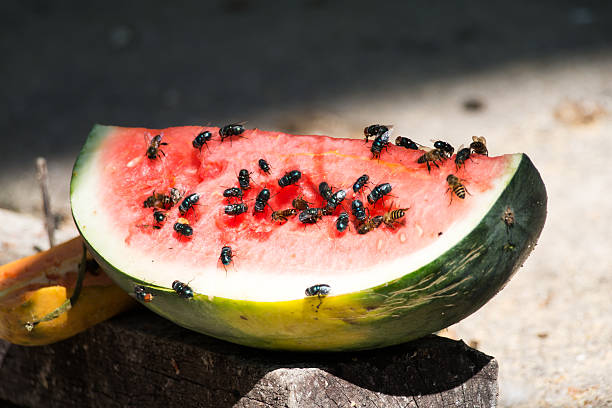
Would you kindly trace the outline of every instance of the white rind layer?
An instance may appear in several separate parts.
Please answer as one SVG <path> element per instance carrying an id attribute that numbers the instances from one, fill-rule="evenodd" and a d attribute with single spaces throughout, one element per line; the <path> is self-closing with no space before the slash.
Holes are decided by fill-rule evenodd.
<path id="1" fill-rule="evenodd" d="M 186 281 L 196 293 L 214 297 L 220 297 L 238 300 L 265 302 L 289 301 L 304 298 L 305 288 L 322 283 L 330 285 L 332 296 L 360 291 L 390 282 L 419 269 L 436 259 L 458 243 L 474 229 L 495 203 L 515 173 L 523 156 L 519 154 L 513 155 L 506 171 L 489 190 L 469 199 L 476 202 L 469 213 L 450 226 L 447 231 L 430 245 L 406 256 L 390 260 L 383 259 L 372 267 L 352 270 L 348 280 L 345 273 L 336 278 L 327 269 L 319 273 L 306 266 L 293 274 L 277 274 L 276 270 L 283 267 L 282 261 L 272 261 L 264 265 L 249 265 L 242 261 L 239 268 L 233 268 L 227 272 L 216 265 L 197 267 L 191 265 L 181 265 L 180 261 L 164 262 L 158 254 L 128 247 L 112 228 L 111 214 L 99 210 L 96 199 L 100 190 L 98 186 L 103 172 L 99 171 L 99 157 L 88 143 L 81 154 L 75 167 L 78 172 L 78 176 L 73 176 L 71 200 L 73 214 L 76 224 L 84 238 L 102 258 L 116 269 L 136 280 L 170 289 L 174 280 Z M 222 243 L 214 242 L 209 246 L 215 248 L 220 247 Z M 318 259 L 316 265 L 324 265 Z"/>

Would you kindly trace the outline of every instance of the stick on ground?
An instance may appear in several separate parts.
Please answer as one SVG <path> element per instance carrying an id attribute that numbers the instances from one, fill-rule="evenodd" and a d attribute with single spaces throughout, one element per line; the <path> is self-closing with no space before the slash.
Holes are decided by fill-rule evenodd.
<path id="1" fill-rule="evenodd" d="M 51 207 L 48 186 L 48 178 L 47 163 L 45 158 L 40 157 L 36 159 L 37 177 L 41 189 L 43 205 L 44 223 L 48 236 L 49 242 L 49 246 L 52 247 L 55 245 L 54 235 L 55 227 L 55 220 L 51 211 Z"/>

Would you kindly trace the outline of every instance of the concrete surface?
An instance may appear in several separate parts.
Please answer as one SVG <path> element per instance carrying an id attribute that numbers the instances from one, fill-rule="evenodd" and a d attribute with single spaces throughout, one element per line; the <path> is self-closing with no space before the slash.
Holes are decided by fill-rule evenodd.
<path id="1" fill-rule="evenodd" d="M 318 0 L 286 2 L 231 0 L 198 3 L 197 8 L 175 8 L 168 4 L 107 2 L 93 10 L 80 3 L 4 2 L 0 6 L 0 74 L 5 83 L 0 88 L 0 206 L 33 214 L 40 212 L 40 200 L 33 169 L 36 155 L 48 157 L 54 208 L 69 220 L 68 189 L 71 165 L 93 122 L 154 127 L 199 123 L 224 124 L 230 121 L 247 121 L 247 127 L 359 137 L 364 126 L 371 123 L 393 123 L 397 132 L 423 143 L 438 137 L 457 145 L 469 143 L 471 135 L 485 135 L 492 155 L 518 151 L 526 152 L 541 172 L 549 192 L 549 216 L 537 249 L 509 285 L 480 311 L 448 330 L 448 336 L 461 338 L 500 361 L 500 406 L 505 407 L 612 407 L 612 317 L 610 305 L 612 231 L 609 218 L 612 213 L 612 173 L 606 170 L 612 139 L 612 2 L 500 2 L 476 1 L 463 4 L 446 2 L 388 2 L 379 10 L 366 1 L 341 2 Z"/>

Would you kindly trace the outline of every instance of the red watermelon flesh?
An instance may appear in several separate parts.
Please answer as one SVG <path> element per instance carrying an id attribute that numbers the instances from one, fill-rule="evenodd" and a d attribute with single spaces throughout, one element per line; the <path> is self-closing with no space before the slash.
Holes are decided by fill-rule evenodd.
<path id="1" fill-rule="evenodd" d="M 249 129 L 239 137 L 220 141 L 217 128 L 193 126 L 162 129 L 112 128 L 112 133 L 102 140 L 94 171 L 98 176 L 92 188 L 102 205 L 96 223 L 112 236 L 118 259 L 127 256 L 118 249 L 125 248 L 133 259 L 126 261 L 150 282 L 168 287 L 175 278 L 189 282 L 196 292 L 237 299 L 279 300 L 303 297 L 305 287 L 319 283 L 331 284 L 334 294 L 346 293 L 397 278 L 402 272 L 419 268 L 421 260 L 434 258 L 472 229 L 471 214 L 485 214 L 518 164 L 517 155 L 489 157 L 474 154 L 458 171 L 453 159 L 447 160 L 430 171 L 416 160 L 425 153 L 391 145 L 373 160 L 369 145 L 362 140 L 340 139 L 322 136 L 299 136 Z M 318 192 L 318 184 L 325 180 L 334 190 L 345 189 L 347 197 L 331 216 L 325 216 L 315 225 L 301 224 L 296 215 L 282 225 L 271 220 L 271 211 L 291 208 L 292 199 L 302 195 L 315 208 L 326 204 Z M 201 200 L 185 216 L 194 231 L 189 239 L 174 232 L 173 226 L 181 216 L 177 205 L 170 209 L 160 229 L 154 228 L 153 209 L 143 207 L 144 200 L 154 192 L 167 194 L 174 187 L 185 194 L 198 193 Z M 344 208 L 350 215 L 350 203 L 355 198 L 362 199 L 372 217 L 394 209 L 407 209 L 401 223 L 392 228 L 383 225 L 365 235 L 358 234 L 352 214 L 349 230 L 337 232 L 335 221 Z M 236 217 L 223 213 L 228 200 L 222 196 L 224 188 L 238 187 L 237 176 L 241 168 L 251 172 L 251 189 L 245 191 L 243 199 L 249 211 Z M 379 183 L 391 183 L 392 192 L 373 206 L 367 203 L 366 195 Z M 264 213 L 253 214 L 254 199 L 263 187 L 270 189 L 272 196 Z M 467 190 L 465 200 L 450 192 L 446 179 L 449 174 L 458 175 Z M 153 135 L 161 135 L 163 143 L 158 159 L 150 159 L 144 154 Z M 294 168 L 302 172 L 302 177 L 296 184 L 281 188 L 276 181 Z M 216 136 L 200 150 L 192 146 L 193 138 L 206 129 Z M 361 174 L 369 174 L 370 181 L 363 193 L 353 194 L 352 185 Z M 233 263 L 225 267 L 219 262 L 221 247 L 228 245 L 233 249 Z M 259 169 L 257 163 L 263 157 L 272 167 L 269 175 Z M 156 266 L 147 272 L 147 264 Z M 291 282 L 294 290 L 286 290 Z"/>

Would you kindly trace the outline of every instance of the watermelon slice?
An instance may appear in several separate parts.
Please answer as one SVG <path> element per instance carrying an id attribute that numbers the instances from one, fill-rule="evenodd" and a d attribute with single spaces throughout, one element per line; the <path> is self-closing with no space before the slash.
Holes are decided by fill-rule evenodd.
<path id="1" fill-rule="evenodd" d="M 157 130 L 96 125 L 75 163 L 71 187 L 71 202 L 75 222 L 97 261 L 123 289 L 138 296 L 151 310 L 187 328 L 236 343 L 270 349 L 301 350 L 351 350 L 381 347 L 407 341 L 442 329 L 472 314 L 501 289 L 533 249 L 545 221 L 547 198 L 543 182 L 528 157 L 522 153 L 495 157 L 473 154 L 458 170 L 454 158 L 434 163 L 418 163 L 424 152 L 390 145 L 375 159 L 364 141 L 316 136 L 298 136 L 253 129 L 221 139 L 218 128 L 191 126 Z M 292 209 L 292 201 L 300 196 L 313 208 L 328 208 L 325 215 L 315 209 L 309 224 L 291 210 L 285 219 L 272 219 L 273 211 Z M 319 183 L 326 181 L 334 194 L 344 189 L 347 198 L 330 206 L 319 192 Z M 361 199 L 371 228 L 364 228 L 351 213 L 351 201 Z M 336 222 L 342 211 L 349 214 L 348 228 L 341 233 Z M 370 181 L 356 194 L 351 186 L 364 173 Z M 464 197 L 446 180 L 452 173 L 465 191 Z M 249 189 L 241 189 L 238 176 L 248 179 Z M 268 188 L 270 199 L 261 201 L 260 191 Z M 368 196 L 380 192 L 381 198 L 370 204 Z M 223 246 L 231 248 L 231 256 L 221 256 Z M 235 197 L 224 197 L 224 190 L 233 188 Z M 269 170 L 258 166 L 261 158 L 269 164 Z M 374 223 L 387 213 L 386 223 Z M 389 183 L 391 191 L 379 186 Z"/>

